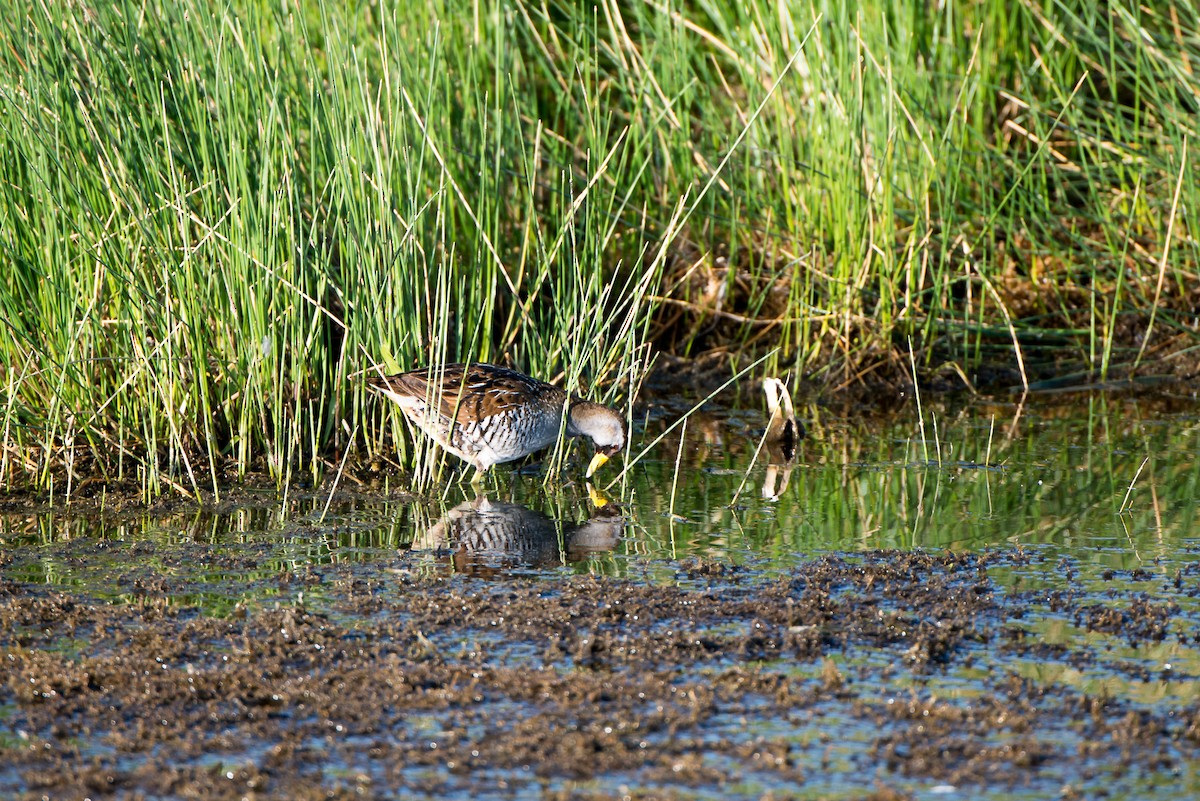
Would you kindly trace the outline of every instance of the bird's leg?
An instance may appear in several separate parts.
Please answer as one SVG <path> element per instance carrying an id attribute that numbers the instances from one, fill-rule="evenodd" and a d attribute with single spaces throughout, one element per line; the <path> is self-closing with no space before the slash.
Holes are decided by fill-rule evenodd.
<path id="1" fill-rule="evenodd" d="M 477 488 L 482 482 L 484 476 L 485 470 L 477 467 L 471 479 L 470 484 L 473 487 Z"/>

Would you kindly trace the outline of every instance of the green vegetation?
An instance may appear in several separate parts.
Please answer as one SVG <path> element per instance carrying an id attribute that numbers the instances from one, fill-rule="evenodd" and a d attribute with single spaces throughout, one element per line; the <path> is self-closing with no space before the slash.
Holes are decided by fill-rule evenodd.
<path id="1" fill-rule="evenodd" d="M 802 373 L 834 389 L 909 371 L 910 346 L 921 370 L 971 373 L 978 364 L 1002 364 L 1019 385 L 1053 374 L 1092 382 L 1135 371 L 1180 374 L 1199 352 L 1200 271 L 1188 211 L 1200 200 L 1189 140 L 1200 103 L 1198 16 L 1188 3 L 870 2 L 851 12 L 841 4 L 597 3 L 359 3 L 180 0 L 111 3 L 4 4 L 0 32 L 0 482 L 72 491 L 88 476 L 193 494 L 260 467 L 282 482 L 388 452 L 412 460 L 395 411 L 367 399 L 360 376 L 378 362 L 391 369 L 464 358 L 498 361 L 627 404 L 657 349 L 687 356 L 727 348 L 734 370 L 770 353 L 759 371 Z"/>

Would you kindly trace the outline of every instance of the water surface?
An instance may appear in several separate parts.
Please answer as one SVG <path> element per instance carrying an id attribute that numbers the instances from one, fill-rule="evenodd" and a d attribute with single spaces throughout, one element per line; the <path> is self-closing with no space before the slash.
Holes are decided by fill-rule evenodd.
<path id="1" fill-rule="evenodd" d="M 450 484 L 435 497 L 416 499 L 359 487 L 330 501 L 319 492 L 282 501 L 269 494 L 237 508 L 164 514 L 78 516 L 69 508 L 0 519 L 1 575 L 10 596 L 140 608 L 154 602 L 215 620 L 298 608 L 380 641 L 401 636 L 381 625 L 426 625 L 404 656 L 421 663 L 423 648 L 443 661 L 574 676 L 597 670 L 632 681 L 647 665 L 583 651 L 587 638 L 561 648 L 538 633 L 423 613 L 403 602 L 415 593 L 487 599 L 489 615 L 503 593 L 541 592 L 549 600 L 573 597 L 574 577 L 597 575 L 596 604 L 636 588 L 663 587 L 681 604 L 651 619 L 598 624 L 597 634 L 669 653 L 683 630 L 714 643 L 712 653 L 654 667 L 679 685 L 716 686 L 745 670 L 824 692 L 800 704 L 747 688 L 707 704 L 694 726 L 673 722 L 640 745 L 680 761 L 620 770 L 598 758 L 593 770 L 510 764 L 461 768 L 429 758 L 404 770 L 384 770 L 362 753 L 427 739 L 444 747 L 488 736 L 496 720 L 534 719 L 548 710 L 506 684 L 472 713 L 398 712 L 395 728 L 367 727 L 360 750 L 350 729 L 314 775 L 319 785 L 344 789 L 363 779 L 382 796 L 436 786 L 430 797 L 512 797 L 542 790 L 608 797 L 627 785 L 681 798 L 759 797 L 768 791 L 802 797 L 855 797 L 883 785 L 923 798 L 1013 798 L 1104 789 L 1113 798 L 1198 794 L 1197 747 L 1200 743 L 1200 608 L 1200 413 L 1159 402 L 1096 396 L 1074 406 L 992 403 L 863 421 L 807 410 L 808 435 L 791 464 L 774 464 L 759 443 L 764 418 L 755 411 L 694 416 L 609 489 L 607 504 L 581 483 L 548 491 L 535 467 L 498 471 L 480 494 L 466 484 Z M 831 603 L 869 604 L 875 616 L 913 629 L 871 633 L 869 614 L 850 629 L 772 624 L 772 603 L 812 604 L 817 584 Z M 0 703 L 0 719 L 11 722 L 0 778 L 35 795 L 36 783 L 20 764 L 23 744 L 56 736 L 38 727 L 23 695 L 10 690 Z M 104 645 L 29 630 L 13 613 L 3 635 L 4 648 L 51 652 L 68 661 L 109 658 Z M 167 758 L 152 747 L 130 753 L 108 732 L 88 727 L 65 735 L 84 758 L 135 767 Z M 260 732 L 228 743 L 219 757 L 180 758 L 190 769 L 216 762 L 264 771 L 274 739 Z M 994 603 L 962 606 L 968 622 L 924 612 L 918 589 L 926 583 L 944 596 L 979 593 Z M 753 606 L 706 618 L 705 606 L 763 593 L 764 629 L 780 640 L 755 644 Z M 1025 730 L 979 712 L 998 704 L 1032 704 Z M 951 559 L 924 566 L 879 551 L 973 554 L 969 569 Z M 786 752 L 787 769 L 762 767 L 770 748 Z M 650 415 L 643 442 L 661 432 L 665 410 Z M 921 741 L 937 735 L 938 759 L 921 755 Z M 379 608 L 358 605 L 366 591 L 379 595 Z M 1120 743 L 1119 721 L 1140 734 Z M 590 712 L 570 725 L 587 731 Z M 293 708 L 279 725 L 303 720 Z M 937 629 L 957 631 L 943 643 Z"/>

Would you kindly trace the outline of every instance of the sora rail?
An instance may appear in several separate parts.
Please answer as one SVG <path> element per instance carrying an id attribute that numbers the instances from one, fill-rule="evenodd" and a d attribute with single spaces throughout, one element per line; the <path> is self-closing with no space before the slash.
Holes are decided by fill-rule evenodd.
<path id="1" fill-rule="evenodd" d="M 589 477 L 625 445 L 625 428 L 621 416 L 605 406 L 568 395 L 563 390 L 513 370 L 483 363 L 445 365 L 389 376 L 376 376 L 367 380 L 371 388 L 398 404 L 407 418 L 449 452 L 476 467 L 473 483 L 495 464 L 515 460 L 554 444 L 560 433 L 564 409 L 567 415 L 565 430 L 568 437 L 590 437 L 596 449 L 585 474 Z"/>

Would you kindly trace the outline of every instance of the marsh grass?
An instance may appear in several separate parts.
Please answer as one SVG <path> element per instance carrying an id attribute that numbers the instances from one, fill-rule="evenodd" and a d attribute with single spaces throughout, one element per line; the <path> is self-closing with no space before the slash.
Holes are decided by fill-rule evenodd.
<path id="1" fill-rule="evenodd" d="M 398 413 L 365 393 L 363 373 L 470 359 L 502 362 L 631 410 L 655 348 L 691 355 L 722 347 L 773 375 L 792 370 L 837 390 L 883 375 L 950 370 L 966 379 L 980 362 L 1016 363 L 1026 387 L 1068 370 L 1081 383 L 1131 371 L 1180 373 L 1197 352 L 1197 250 L 1187 214 L 1200 190 L 1188 146 L 1197 104 L 1197 12 L 1189 6 L 981 0 L 937 5 L 891 2 L 819 9 L 781 4 L 547 3 L 354 4 L 191 0 L 109 4 L 71 1 L 5 9 L 0 26 L 0 425 L 0 481 L 72 494 L 113 483 L 197 495 L 260 469 L 282 484 L 334 474 L 345 461 L 394 460 L 432 486 L 444 457 L 407 437 Z M 567 454 L 558 448 L 546 476 L 556 476 Z"/>

